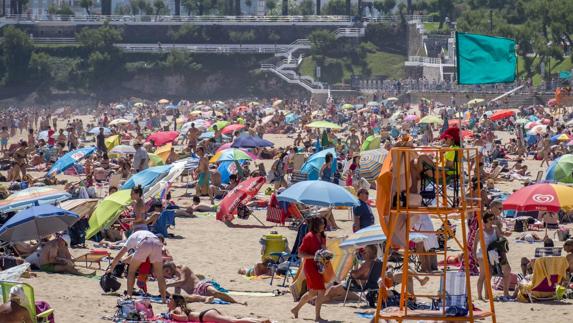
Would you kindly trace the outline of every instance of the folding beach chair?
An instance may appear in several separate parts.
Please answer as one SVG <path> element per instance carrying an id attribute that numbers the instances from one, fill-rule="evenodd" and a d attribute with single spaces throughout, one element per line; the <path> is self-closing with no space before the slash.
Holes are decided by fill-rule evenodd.
<path id="1" fill-rule="evenodd" d="M 166 209 L 168 210 L 163 210 L 154 224 L 151 231 L 154 233 L 158 233 L 163 235 L 164 237 L 168 237 L 169 233 L 168 232 L 168 228 L 171 226 L 175 226 L 175 210 L 173 209 Z"/>
<path id="2" fill-rule="evenodd" d="M 441 297 L 434 301 L 437 309 L 441 309 L 442 307 L 446 307 L 446 313 L 451 308 L 455 309 L 456 312 L 467 310 L 468 307 L 465 274 L 465 272 L 455 271 L 447 271 L 445 277 L 445 305 L 443 302 Z M 441 295 L 444 287 L 444 280 L 442 276 L 440 279 L 440 287 L 438 295 Z"/>
<path id="3" fill-rule="evenodd" d="M 49 322 L 48 318 L 54 313 L 54 309 L 49 309 L 40 313 L 37 313 L 36 304 L 33 287 L 27 283 L 7 281 L 0 281 L 0 288 L 2 299 L 2 303 L 7 303 L 10 299 L 10 290 L 13 286 L 20 285 L 24 291 L 26 298 L 26 307 L 28 311 L 33 322 Z"/>
<path id="4" fill-rule="evenodd" d="M 378 284 L 378 280 L 381 276 L 382 266 L 382 260 L 379 258 L 374 261 L 368 272 L 367 280 L 364 284 L 352 278 L 349 273 L 346 283 L 346 292 L 343 304 L 343 307 L 346 303 L 348 295 L 351 291 L 359 293 L 359 301 L 358 305 L 360 305 L 365 298 L 366 294 L 370 292 L 378 292 L 379 288 Z"/>
<path id="5" fill-rule="evenodd" d="M 523 282 L 519 284 L 518 300 L 528 302 L 553 300 L 557 299 L 556 291 L 562 280 L 566 278 L 567 273 L 568 263 L 565 257 L 543 257 L 535 260 L 532 277 L 530 282 Z"/>
<path id="6" fill-rule="evenodd" d="M 75 263 L 85 263 L 85 268 L 91 268 L 92 264 L 96 264 L 98 265 L 98 269 L 101 269 L 101 263 L 104 259 L 109 257 L 111 256 L 110 252 L 106 250 L 97 249 L 95 250 L 91 250 L 88 252 L 79 256 L 74 258 L 73 261 Z"/>

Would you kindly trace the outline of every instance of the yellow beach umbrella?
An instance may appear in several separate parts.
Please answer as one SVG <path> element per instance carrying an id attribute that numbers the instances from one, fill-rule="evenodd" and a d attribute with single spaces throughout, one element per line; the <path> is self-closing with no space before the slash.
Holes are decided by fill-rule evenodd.
<path id="1" fill-rule="evenodd" d="M 121 144 L 121 139 L 119 135 L 114 135 L 105 139 L 105 145 L 108 151 L 109 151 L 114 147 L 120 144 Z"/>
<path id="2" fill-rule="evenodd" d="M 149 161 L 149 166 L 160 166 L 165 164 L 165 162 L 158 156 L 152 153 L 148 153 Z"/>
<path id="3" fill-rule="evenodd" d="M 157 148 L 154 154 L 160 157 L 163 162 L 166 162 L 168 158 L 172 147 L 172 143 L 168 143 L 158 148 Z"/>

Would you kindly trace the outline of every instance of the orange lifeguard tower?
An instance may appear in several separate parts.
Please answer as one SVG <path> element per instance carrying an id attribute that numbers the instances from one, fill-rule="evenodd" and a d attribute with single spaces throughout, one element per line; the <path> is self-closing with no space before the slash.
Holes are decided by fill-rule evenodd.
<path id="1" fill-rule="evenodd" d="M 474 322 L 479 319 L 490 317 L 492 322 L 496 322 L 491 286 L 490 266 L 480 269 L 486 272 L 485 289 L 489 299 L 489 310 L 475 310 L 472 303 L 467 235 L 468 229 L 466 220 L 470 213 L 477 217 L 478 227 L 477 238 L 481 247 L 483 259 L 488 259 L 487 248 L 484 242 L 481 209 L 480 162 L 477 148 L 401 147 L 392 149 L 385 161 L 380 175 L 377 181 L 377 206 L 381 225 L 387 237 L 385 246 L 381 281 L 385 281 L 390 255 L 394 252 L 402 253 L 403 265 L 399 307 L 381 309 L 388 294 L 386 287 L 382 283 L 379 291 L 374 323 L 383 320 L 392 320 L 400 322 L 411 320 L 450 321 L 463 321 Z M 452 237 L 454 246 L 463 254 L 463 269 L 448 270 L 447 262 L 449 249 L 446 238 L 442 250 L 421 252 L 410 249 L 410 232 L 416 232 L 422 234 L 438 234 L 438 231 L 412 231 L 411 226 L 421 214 L 440 221 L 445 232 Z M 440 287 L 436 294 L 409 294 L 406 287 L 408 280 L 410 259 L 420 256 L 435 256 L 444 261 L 443 268 L 424 275 L 433 278 L 440 278 Z M 465 302 L 468 312 L 466 316 L 454 316 L 446 315 L 449 297 L 447 293 L 447 276 L 454 272 L 465 278 Z M 431 299 L 438 306 L 431 310 L 412 310 L 408 308 L 407 303 L 411 297 Z M 460 220 L 461 238 L 456 238 L 449 220 Z M 419 192 L 422 197 L 422 202 L 416 194 L 410 194 L 412 186 L 420 184 Z"/>

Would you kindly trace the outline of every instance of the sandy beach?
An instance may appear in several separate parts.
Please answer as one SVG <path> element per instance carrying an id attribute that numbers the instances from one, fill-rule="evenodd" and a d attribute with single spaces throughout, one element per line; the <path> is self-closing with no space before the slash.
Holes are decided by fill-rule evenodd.
<path id="1" fill-rule="evenodd" d="M 287 237 L 291 246 L 294 241 L 297 232 L 284 227 L 263 227 L 252 217 L 248 220 L 234 220 L 240 227 L 231 228 L 216 220 L 213 213 L 213 217 L 177 218 L 175 227 L 169 231 L 176 237 L 166 239 L 169 252 L 173 255 L 175 263 L 189 266 L 194 272 L 215 280 L 223 287 L 231 291 L 242 292 L 236 299 L 248 302 L 248 306 L 238 305 L 215 305 L 194 303 L 189 306 L 194 310 L 202 310 L 215 307 L 225 313 L 235 316 L 245 316 L 267 318 L 277 322 L 300 322 L 311 321 L 314 316 L 313 306 L 305 306 L 300 313 L 300 319 L 293 319 L 290 310 L 294 303 L 288 289 L 278 286 L 283 280 L 276 280 L 273 287 L 269 285 L 269 279 L 248 280 L 236 272 L 241 267 L 253 265 L 260 260 L 261 246 L 258 239 L 274 230 Z M 117 297 L 103 294 L 98 282 L 98 277 L 88 278 L 38 272 L 37 277 L 23 280 L 34 287 L 37 300 L 46 300 L 55 310 L 56 322 L 107 322 L 106 318 L 114 315 Z M 539 303 L 529 304 L 513 302 L 507 303 L 495 302 L 497 322 L 507 323 L 520 322 L 571 322 L 571 300 L 561 302 Z M 354 301 L 344 306 L 340 303 L 323 305 L 323 318 L 333 322 L 369 322 L 369 319 L 360 318 L 355 312 L 373 312 L 372 309 L 357 306 Z M 535 247 L 540 247 L 543 243 L 515 243 L 515 232 L 509 239 L 510 243 L 509 260 L 513 272 L 520 272 L 520 258 L 524 256 L 533 257 Z M 336 210 L 334 216 L 342 229 L 334 232 L 327 232 L 327 237 L 343 237 L 351 233 L 352 224 L 347 210 Z M 276 146 L 286 146 L 292 143 L 292 139 L 284 135 L 269 135 L 266 139 L 273 141 Z M 183 198 L 184 189 L 175 189 L 172 194 L 176 202 L 181 206 L 189 205 L 190 201 L 189 197 Z M 505 192 L 521 187 L 522 183 L 517 181 L 502 181 L 496 186 Z M 424 288 L 415 283 L 416 291 L 436 292 L 438 288 L 438 278 L 433 278 Z M 536 174 L 539 169 L 540 161 L 526 160 L 531 174 Z M 153 304 L 155 313 L 160 313 L 166 309 L 165 305 Z M 473 298 L 477 298 L 475 283 L 478 277 L 472 277 Z M 253 214 L 264 221 L 265 211 L 258 210 Z M 157 284 L 150 281 L 151 294 L 157 294 Z M 475 307 L 486 308 L 487 303 L 474 300 Z M 276 289 L 288 293 L 281 296 L 271 296 Z M 87 249 L 73 249 L 72 253 L 79 256 Z M 498 136 L 507 141 L 507 133 L 498 132 Z M 254 292 L 265 293 L 261 295 L 247 295 Z M 265 164 L 269 170 L 271 161 L 267 160 Z M 123 279 L 121 292 L 125 289 L 125 279 Z M 563 245 L 555 238 L 556 246 Z M 549 235 L 552 239 L 554 230 L 550 230 Z M 104 272 L 98 270 L 98 276 Z M 500 290 L 493 293 L 500 294 Z"/>

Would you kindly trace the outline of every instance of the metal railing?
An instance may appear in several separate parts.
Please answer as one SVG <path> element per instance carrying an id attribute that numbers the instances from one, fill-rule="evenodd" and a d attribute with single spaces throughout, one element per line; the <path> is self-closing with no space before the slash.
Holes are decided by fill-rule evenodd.
<path id="1" fill-rule="evenodd" d="M 335 32 L 335 36 L 338 40 L 338 38 L 347 37 L 363 37 L 365 34 L 365 29 L 363 28 L 338 28 Z"/>
<path id="2" fill-rule="evenodd" d="M 74 37 L 32 37 L 31 40 L 36 44 L 78 44 L 78 43 Z"/>
<path id="3" fill-rule="evenodd" d="M 195 53 L 204 53 L 225 54 L 229 53 L 238 54 L 274 54 L 285 49 L 285 45 L 248 44 L 241 45 L 237 44 L 205 44 L 207 45 L 195 44 L 192 45 L 188 44 L 115 44 L 115 46 L 126 52 L 150 52 L 154 53 L 163 52 L 168 52 L 173 50 L 177 50 Z"/>
<path id="4" fill-rule="evenodd" d="M 371 22 L 399 22 L 401 19 L 400 15 L 383 15 L 385 16 L 375 17 L 367 17 L 363 18 L 364 21 Z M 417 21 L 424 22 L 433 22 L 433 17 L 428 15 L 406 15 L 404 17 L 407 22 Z"/>
<path id="5" fill-rule="evenodd" d="M 299 23 L 326 24 L 352 24 L 352 17 L 348 16 L 214 16 L 210 15 L 206 16 L 164 16 L 132 15 L 49 15 L 42 14 L 38 15 L 31 15 L 23 14 L 21 15 L 7 15 L 3 18 L 8 22 L 65 22 L 102 23 L 106 21 L 121 23 L 194 23 L 217 24 L 250 24 L 255 23 L 278 24 L 295 24 Z"/>
<path id="6" fill-rule="evenodd" d="M 408 59 L 407 63 L 420 63 L 437 64 L 441 64 L 442 62 L 440 58 L 436 57 L 415 56 L 409 56 Z"/>

